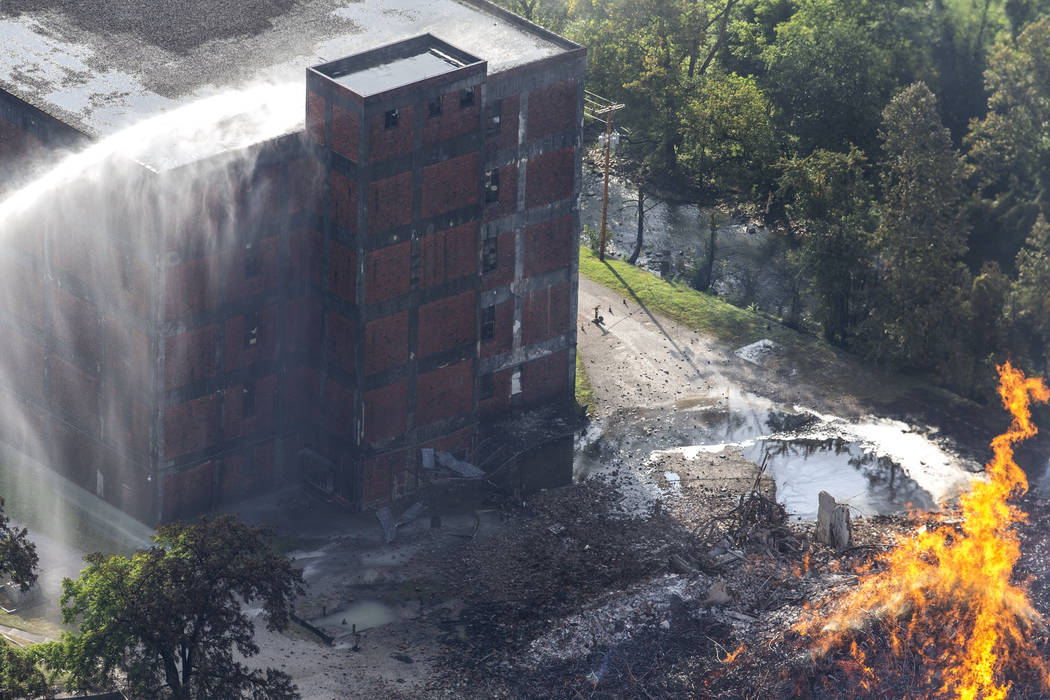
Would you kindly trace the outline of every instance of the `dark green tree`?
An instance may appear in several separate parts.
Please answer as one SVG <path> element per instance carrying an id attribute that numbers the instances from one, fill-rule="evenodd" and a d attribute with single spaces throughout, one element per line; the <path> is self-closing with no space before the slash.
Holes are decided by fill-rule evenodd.
<path id="1" fill-rule="evenodd" d="M 948 131 L 941 125 L 934 94 L 920 81 L 899 92 L 884 110 L 880 134 L 884 149 L 880 219 L 873 238 L 880 293 L 865 324 L 870 353 L 878 359 L 891 360 L 903 366 L 951 374 L 968 340 L 967 300 L 964 291 L 972 286 L 961 259 L 966 250 L 967 230 L 961 212 L 963 168 Z"/>
<path id="2" fill-rule="evenodd" d="M 1016 338 L 1016 344 L 1024 353 L 1035 370 L 1044 373 L 1050 370 L 1050 225 L 1045 218 L 1040 214 L 1016 260 L 1017 278 L 1011 287 L 1006 305 L 1006 315 Z"/>
<path id="3" fill-rule="evenodd" d="M 94 554 L 85 557 L 88 565 L 77 580 L 64 580 L 61 604 L 65 623 L 78 623 L 77 634 L 68 634 L 49 651 L 49 664 L 67 672 L 75 689 L 124 687 L 134 697 L 287 699 L 299 697 L 287 674 L 271 669 L 255 671 L 234 660 L 233 650 L 248 658 L 258 653 L 253 624 L 241 606 L 260 601 L 269 629 L 283 629 L 288 623 L 293 599 L 304 590 L 301 570 L 293 568 L 289 559 L 271 550 L 269 529 L 245 525 L 231 515 L 202 519 L 192 524 L 172 524 L 159 527 L 152 546 L 129 557 Z"/>
<path id="4" fill-rule="evenodd" d="M 818 149 L 805 158 L 793 158 L 782 161 L 777 195 L 784 201 L 790 229 L 798 245 L 791 257 L 817 302 L 815 311 L 827 339 L 837 344 L 848 345 L 852 337 L 854 326 L 865 310 L 864 292 L 872 274 L 869 259 L 871 230 L 873 222 L 872 191 L 865 174 L 867 160 L 860 150 L 854 147 L 846 154 Z"/>
<path id="5" fill-rule="evenodd" d="M 1050 16 L 1027 25 L 1015 40 L 1004 39 L 991 51 L 985 84 L 991 94 L 986 118 L 974 123 L 967 138 L 968 160 L 974 167 L 974 182 L 980 202 L 973 213 L 974 231 L 972 246 L 979 259 L 995 259 L 1006 269 L 1013 264 L 1017 253 L 1040 213 L 1050 218 L 1050 140 L 1046 136 L 1046 125 L 1050 123 Z"/>

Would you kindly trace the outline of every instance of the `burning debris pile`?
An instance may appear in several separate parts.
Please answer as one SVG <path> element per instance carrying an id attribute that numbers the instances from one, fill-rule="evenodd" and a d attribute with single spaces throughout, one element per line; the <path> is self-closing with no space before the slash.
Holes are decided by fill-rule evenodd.
<path id="1" fill-rule="evenodd" d="M 1025 520 L 1025 514 L 1009 501 L 1027 492 L 1027 478 L 1013 460 L 1013 444 L 1036 434 L 1030 412 L 1031 401 L 1047 402 L 1050 392 L 1041 380 L 1026 377 L 1008 364 L 1000 368 L 1000 397 L 1014 419 L 1006 432 L 992 440 L 994 456 L 986 466 L 986 479 L 975 482 L 971 490 L 961 498 L 957 516 L 933 520 L 859 572 L 859 583 L 836 604 L 814 607 L 796 629 L 802 641 L 811 643 L 817 667 L 779 686 L 802 697 L 851 686 L 856 696 L 930 696 L 985 700 L 1045 693 L 1050 684 L 1045 655 L 1047 627 L 1028 599 L 1025 588 L 1014 581 L 1014 567 L 1021 554 L 1015 526 Z"/>

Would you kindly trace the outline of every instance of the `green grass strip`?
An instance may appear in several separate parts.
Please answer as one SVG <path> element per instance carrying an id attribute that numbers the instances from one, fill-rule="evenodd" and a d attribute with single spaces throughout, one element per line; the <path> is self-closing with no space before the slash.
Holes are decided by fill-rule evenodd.
<path id="1" fill-rule="evenodd" d="M 585 406 L 587 415 L 592 415 L 595 410 L 595 401 L 593 393 L 593 388 L 586 373 L 579 348 L 577 346 L 576 356 L 575 397 L 578 410 L 582 413 Z"/>
<path id="2" fill-rule="evenodd" d="M 741 346 L 767 337 L 787 347 L 806 352 L 825 354 L 830 358 L 834 353 L 829 346 L 815 337 L 787 328 L 765 313 L 739 308 L 708 294 L 700 292 L 683 283 L 669 281 L 622 261 L 608 258 L 603 262 L 599 261 L 596 253 L 582 245 L 580 251 L 580 274 L 620 294 L 652 311 L 657 312 L 689 328 Z"/>

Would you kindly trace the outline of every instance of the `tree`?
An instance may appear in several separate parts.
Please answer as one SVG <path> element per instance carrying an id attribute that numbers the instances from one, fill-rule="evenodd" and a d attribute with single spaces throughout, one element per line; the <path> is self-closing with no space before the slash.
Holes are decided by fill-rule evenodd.
<path id="1" fill-rule="evenodd" d="M 711 74 L 701 81 L 700 90 L 686 101 L 682 125 L 683 141 L 681 149 L 682 161 L 692 172 L 723 187 L 735 188 L 747 193 L 751 190 L 767 191 L 771 180 L 772 166 L 779 153 L 771 103 L 752 78 L 735 75 Z"/>
<path id="2" fill-rule="evenodd" d="M 13 527 L 3 510 L 4 502 L 0 498 L 0 574 L 6 575 L 11 581 L 18 584 L 23 591 L 28 590 L 37 579 L 35 571 L 38 564 L 38 557 L 35 545 L 28 538 L 28 532 L 26 528 Z"/>
<path id="3" fill-rule="evenodd" d="M 1050 123 L 1050 16 L 1028 25 L 1015 40 L 1004 39 L 992 50 L 985 78 L 990 95 L 987 116 L 973 125 L 967 139 L 969 162 L 974 166 L 976 186 L 981 203 L 974 217 L 976 223 L 973 245 L 982 258 L 995 259 L 1005 268 L 1010 266 L 1039 214 L 1050 217 L 1050 141 L 1046 137 L 1046 124 Z"/>
<path id="4" fill-rule="evenodd" d="M 790 231 L 799 244 L 791 256 L 817 299 L 816 314 L 828 340 L 846 346 L 852 337 L 853 328 L 863 309 L 862 293 L 871 273 L 868 259 L 872 220 L 872 192 L 865 175 L 866 157 L 854 146 L 847 154 L 818 149 L 805 158 L 786 159 L 779 163 L 782 173 L 778 181 L 778 196 L 785 201 Z"/>
<path id="5" fill-rule="evenodd" d="M 270 549 L 268 528 L 248 526 L 231 516 L 199 519 L 195 524 L 172 524 L 159 527 L 152 547 L 128 557 L 93 554 L 85 558 L 88 565 L 77 580 L 65 579 L 60 602 L 66 624 L 79 622 L 77 634 L 68 634 L 51 650 L 49 664 L 68 672 L 71 684 L 77 689 L 119 687 L 118 679 L 126 679 L 126 690 L 136 697 L 285 699 L 299 697 L 287 674 L 271 669 L 255 671 L 233 660 L 233 649 L 247 658 L 260 652 L 254 641 L 254 626 L 241 607 L 260 600 L 269 629 L 283 629 L 288 623 L 292 600 L 303 591 L 302 571 L 291 566 L 290 560 Z"/>
<path id="6" fill-rule="evenodd" d="M 950 134 L 941 124 L 934 95 L 920 81 L 899 92 L 884 110 L 880 136 L 884 145 L 882 213 L 873 238 L 881 295 L 876 301 L 866 328 L 872 356 L 923 370 L 946 369 L 966 342 L 965 293 L 971 285 L 961 259 L 966 250 L 967 230 L 961 215 L 962 185 L 962 163 L 952 144 Z"/>
<path id="7" fill-rule="evenodd" d="M 1017 278 L 1012 285 L 1006 305 L 1006 315 L 1019 339 L 1019 345 L 1024 348 L 1031 362 L 1038 371 L 1047 372 L 1050 368 L 1050 225 L 1045 218 L 1040 214 L 1016 260 Z"/>

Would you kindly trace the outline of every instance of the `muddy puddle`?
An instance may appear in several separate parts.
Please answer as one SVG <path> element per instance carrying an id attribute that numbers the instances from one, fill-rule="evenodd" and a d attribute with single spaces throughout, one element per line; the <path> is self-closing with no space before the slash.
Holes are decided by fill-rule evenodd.
<path id="1" fill-rule="evenodd" d="M 591 426 L 578 441 L 573 475 L 577 481 L 596 475 L 618 474 L 628 507 L 643 509 L 663 493 L 673 494 L 681 490 L 681 476 L 660 469 L 661 457 L 674 453 L 692 461 L 702 453 L 719 453 L 732 447 L 774 479 L 779 500 L 798 519 L 814 519 L 820 490 L 826 490 L 859 515 L 880 515 L 934 508 L 938 502 L 960 493 L 979 466 L 960 457 L 939 435 L 898 421 L 873 417 L 852 421 L 799 407 L 782 407 L 755 396 L 740 394 L 733 397 L 690 397 L 663 407 L 624 409 Z M 621 477 L 628 472 L 639 477 L 626 484 Z"/>

